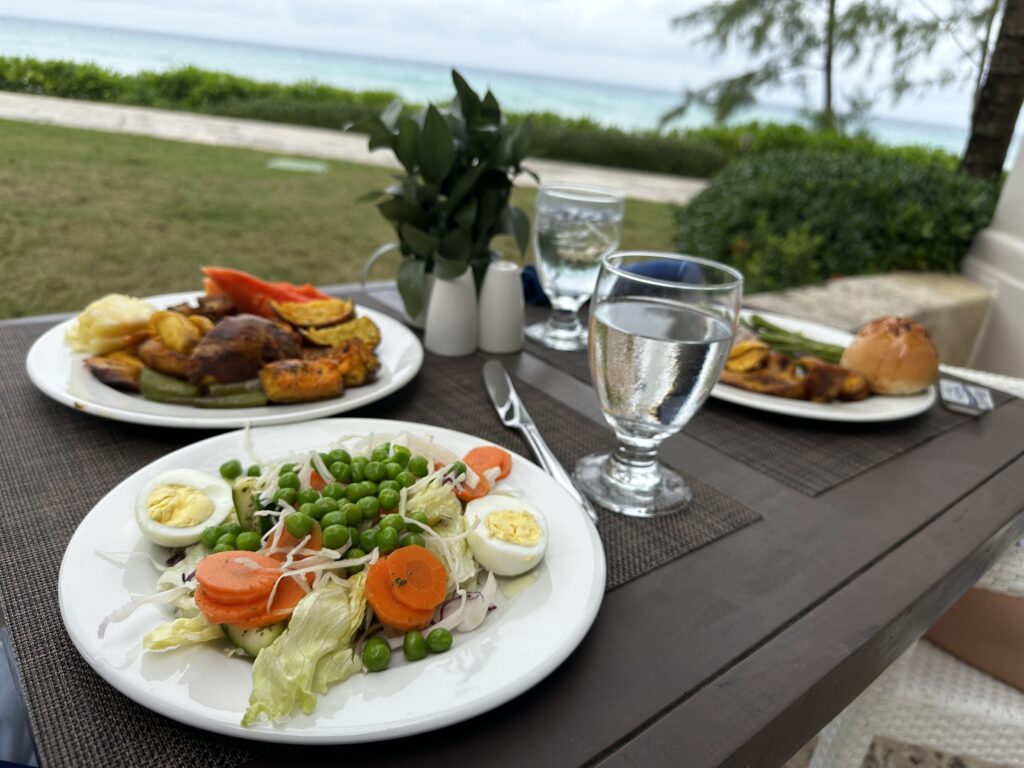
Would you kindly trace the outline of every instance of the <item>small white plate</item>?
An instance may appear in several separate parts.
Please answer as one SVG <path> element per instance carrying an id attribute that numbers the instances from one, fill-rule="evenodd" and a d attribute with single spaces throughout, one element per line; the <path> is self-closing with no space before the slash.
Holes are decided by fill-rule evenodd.
<path id="1" fill-rule="evenodd" d="M 497 486 L 525 498 L 546 513 L 550 545 L 534 582 L 509 601 L 498 590 L 497 609 L 472 633 L 456 633 L 453 650 L 411 664 L 397 654 L 386 672 L 356 676 L 329 689 L 309 716 L 297 712 L 287 724 L 277 727 L 264 723 L 245 729 L 239 724 L 251 691 L 251 662 L 226 655 L 213 644 L 157 653 L 143 653 L 142 636 L 169 617 L 151 604 L 107 628 L 105 639 L 97 637 L 101 620 L 136 595 L 154 592 L 157 573 L 145 557 L 133 557 L 127 565 L 116 565 L 99 552 L 133 552 L 165 559 L 167 551 L 141 538 L 133 518 L 134 501 L 143 484 L 156 473 L 173 468 L 195 468 L 214 473 L 224 460 L 243 457 L 243 432 L 230 432 L 190 445 L 158 460 L 121 482 L 88 513 L 72 536 L 61 565 L 58 588 L 61 617 L 77 649 L 96 672 L 125 695 L 149 709 L 185 724 L 235 737 L 272 742 L 327 744 L 389 739 L 435 729 L 479 715 L 523 693 L 553 671 L 575 649 L 592 624 L 603 598 L 606 560 L 595 528 L 569 494 L 541 469 L 515 454 L 511 474 Z M 469 435 L 419 424 L 363 419 L 332 419 L 253 430 L 255 453 L 268 460 L 295 451 L 326 447 L 342 436 L 407 432 L 427 436 L 460 455 L 485 442 Z"/>
<path id="2" fill-rule="evenodd" d="M 829 421 L 863 423 L 892 421 L 913 417 L 930 409 L 936 400 L 935 386 L 931 386 L 922 394 L 910 396 L 871 396 L 864 400 L 853 402 L 818 403 L 761 394 L 719 383 L 712 388 L 711 396 L 724 401 L 759 410 L 796 417 Z M 756 310 L 743 310 L 740 317 L 747 318 L 756 314 L 787 330 L 802 333 L 810 339 L 846 347 L 854 336 L 844 331 L 813 322 Z"/>
<path id="3" fill-rule="evenodd" d="M 27 373 L 37 388 L 60 403 L 84 412 L 115 420 L 148 425 L 184 428 L 232 428 L 297 422 L 346 412 L 379 400 L 404 386 L 417 374 L 423 362 L 423 349 L 417 337 L 400 322 L 385 314 L 357 305 L 357 315 L 369 317 L 381 329 L 382 341 L 376 351 L 381 363 L 381 369 L 375 381 L 364 386 L 348 389 L 341 397 L 295 404 L 278 404 L 255 408 L 225 409 L 209 409 L 150 401 L 138 395 L 121 392 L 100 382 L 92 376 L 82 363 L 89 355 L 73 352 L 64 341 L 66 332 L 75 320 L 69 320 L 50 329 L 33 344 L 26 359 Z M 197 292 L 150 296 L 145 300 L 163 308 L 190 301 L 202 295 Z"/>

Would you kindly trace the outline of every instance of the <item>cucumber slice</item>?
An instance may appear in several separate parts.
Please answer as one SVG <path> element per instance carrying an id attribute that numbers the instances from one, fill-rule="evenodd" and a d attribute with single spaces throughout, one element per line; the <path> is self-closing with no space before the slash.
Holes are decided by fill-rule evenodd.
<path id="1" fill-rule="evenodd" d="M 229 641 L 253 658 L 256 658 L 259 652 L 273 643 L 283 632 L 286 626 L 285 621 L 254 629 L 244 629 L 228 624 L 221 625 Z"/>
<path id="2" fill-rule="evenodd" d="M 232 491 L 234 505 L 238 522 L 243 531 L 250 531 L 261 532 L 260 521 L 255 513 L 259 508 L 258 490 L 257 485 L 259 478 L 244 476 L 235 479 Z"/>

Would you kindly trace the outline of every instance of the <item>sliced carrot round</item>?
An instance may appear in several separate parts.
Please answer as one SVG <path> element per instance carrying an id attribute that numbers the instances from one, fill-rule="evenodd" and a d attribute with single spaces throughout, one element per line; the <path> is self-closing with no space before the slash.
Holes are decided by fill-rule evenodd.
<path id="1" fill-rule="evenodd" d="M 224 604 L 243 604 L 253 602 L 268 595 L 280 573 L 280 563 L 275 559 L 250 551 L 229 551 L 208 555 L 201 560 L 196 571 L 196 578 L 208 597 Z"/>
<path id="2" fill-rule="evenodd" d="M 491 484 L 483 474 L 478 473 L 478 481 L 475 488 L 471 488 L 464 484 L 456 493 L 457 498 L 464 502 L 468 502 L 486 495 L 490 492 Z"/>
<path id="3" fill-rule="evenodd" d="M 258 600 L 249 603 L 229 605 L 218 602 L 208 595 L 202 586 L 198 587 L 195 593 L 195 599 L 198 607 L 211 623 L 230 624 L 246 629 L 256 628 L 279 622 L 289 617 L 300 600 L 307 594 L 294 578 L 287 577 L 282 579 L 278 585 L 272 605 L 268 612 L 266 603 L 269 593 Z"/>
<path id="4" fill-rule="evenodd" d="M 385 559 L 388 569 L 392 594 L 398 602 L 411 608 L 421 610 L 432 610 L 442 603 L 447 593 L 448 574 L 442 563 L 432 552 L 421 546 L 413 545 L 397 549 Z"/>
<path id="5" fill-rule="evenodd" d="M 366 591 L 367 601 L 380 621 L 384 624 L 403 631 L 408 631 L 425 627 L 433 617 L 433 609 L 416 609 L 399 602 L 392 593 L 390 576 L 387 564 L 384 560 L 379 560 L 367 570 Z"/>
<path id="6" fill-rule="evenodd" d="M 469 451 L 462 460 L 478 474 L 482 474 L 486 470 L 496 467 L 500 469 L 499 479 L 503 479 L 510 474 L 512 466 L 512 456 L 507 450 L 494 446 L 480 446 Z"/>
<path id="7" fill-rule="evenodd" d="M 300 540 L 290 534 L 285 526 L 281 526 L 276 533 L 271 536 L 267 543 L 267 548 L 282 548 L 287 551 L 270 553 L 269 557 L 282 562 L 287 559 L 287 552 L 299 544 Z M 321 530 L 319 524 L 314 520 L 310 535 L 310 540 L 305 544 L 304 549 L 318 550 L 322 548 Z M 294 560 L 301 559 L 305 556 L 299 555 Z"/>

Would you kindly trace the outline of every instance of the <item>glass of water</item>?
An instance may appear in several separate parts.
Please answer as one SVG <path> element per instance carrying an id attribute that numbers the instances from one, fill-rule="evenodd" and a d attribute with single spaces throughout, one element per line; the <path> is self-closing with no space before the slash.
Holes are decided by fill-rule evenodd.
<path id="1" fill-rule="evenodd" d="M 669 253 L 619 252 L 603 258 L 590 310 L 590 363 L 593 381 L 605 417 L 616 433 L 618 444 L 612 453 L 588 455 L 579 461 L 574 472 L 579 487 L 597 504 L 609 510 L 637 517 L 651 517 L 679 511 L 689 503 L 693 494 L 680 475 L 656 461 L 660 442 L 681 430 L 706 400 L 728 357 L 742 294 L 743 275 L 730 267 L 707 260 Z"/>
<path id="2" fill-rule="evenodd" d="M 587 348 L 587 333 L 578 318 L 578 309 L 591 297 L 602 258 L 616 249 L 619 244 L 624 213 L 624 196 L 617 192 L 596 187 L 562 184 L 545 184 L 540 187 L 536 199 L 534 223 L 534 246 L 537 270 L 541 285 L 553 308 L 547 322 L 529 326 L 524 330 L 528 337 L 548 347 L 563 350 L 581 350 Z"/>

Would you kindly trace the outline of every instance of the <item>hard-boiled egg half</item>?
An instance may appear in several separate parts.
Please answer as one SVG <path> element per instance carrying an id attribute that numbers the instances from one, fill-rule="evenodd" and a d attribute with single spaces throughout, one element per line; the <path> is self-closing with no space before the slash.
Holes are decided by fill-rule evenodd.
<path id="1" fill-rule="evenodd" d="M 467 541 L 475 559 L 485 568 L 500 576 L 517 576 L 535 567 L 543 558 L 547 548 L 548 530 L 545 517 L 536 507 L 518 498 L 497 494 L 492 494 L 467 503 L 465 514 L 466 523 L 472 529 L 468 536 Z"/>
<path id="2" fill-rule="evenodd" d="M 223 523 L 234 511 L 231 486 L 223 479 L 193 469 L 178 469 L 162 472 L 147 483 L 138 495 L 135 511 L 136 520 L 142 534 L 156 544 L 171 547 L 183 547 L 198 543 L 205 528 Z"/>

